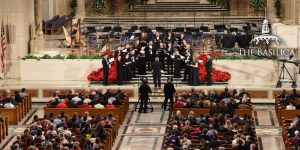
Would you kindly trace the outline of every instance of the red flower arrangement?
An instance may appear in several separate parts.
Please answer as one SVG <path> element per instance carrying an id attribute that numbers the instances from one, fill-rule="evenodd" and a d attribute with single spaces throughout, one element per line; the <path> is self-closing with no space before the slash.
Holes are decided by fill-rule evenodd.
<path id="1" fill-rule="evenodd" d="M 88 75 L 87 79 L 90 81 L 102 81 L 103 79 L 103 68 L 99 68 L 98 70 L 94 71 L 93 71 Z M 117 80 L 117 63 L 115 59 L 111 65 L 111 68 L 109 70 L 109 76 L 108 78 L 109 82 L 112 82 Z M 108 55 L 109 57 L 113 57 L 114 53 L 113 51 L 104 51 L 106 52 L 102 53 L 102 56 Z"/>
<path id="2" fill-rule="evenodd" d="M 212 81 L 215 82 L 225 82 L 231 79 L 231 74 L 227 73 L 229 72 L 224 72 L 217 70 L 214 68 L 213 67 L 212 76 Z M 90 73 L 87 78 L 90 81 L 102 81 L 103 79 L 103 68 L 99 68 L 99 69 Z M 116 60 L 111 64 L 111 68 L 109 70 L 109 82 L 112 82 L 117 80 L 117 64 Z M 201 81 L 205 81 L 207 77 L 206 70 L 204 64 L 200 64 L 198 69 L 200 82 Z M 202 54 L 197 58 L 205 63 L 207 62 L 207 56 L 206 54 Z M 107 51 L 103 53 L 102 56 L 107 55 L 109 55 L 109 57 L 112 57 L 114 53 L 112 52 L 114 51 Z M 217 57 L 221 55 L 220 54 L 216 52 L 213 52 L 209 55 Z"/>
<path id="3" fill-rule="evenodd" d="M 231 79 L 231 74 L 227 72 L 223 72 L 218 70 L 213 67 L 212 74 L 212 82 L 225 82 Z M 198 58 L 198 59 L 203 61 L 204 63 L 204 64 L 200 64 L 198 68 L 199 76 L 200 81 L 205 81 L 207 77 L 205 65 L 203 65 L 207 62 L 207 55 L 205 54 L 201 54 Z M 217 52 L 212 52 L 210 55 L 215 57 L 219 57 L 220 55 L 221 54 Z"/>

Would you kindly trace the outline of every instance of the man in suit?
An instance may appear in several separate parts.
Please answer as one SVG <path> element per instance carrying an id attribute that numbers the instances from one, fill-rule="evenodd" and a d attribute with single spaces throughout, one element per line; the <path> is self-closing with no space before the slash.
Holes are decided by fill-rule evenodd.
<path id="1" fill-rule="evenodd" d="M 103 73 L 103 84 L 104 86 L 108 85 L 108 80 L 109 68 L 109 64 L 108 55 L 105 55 L 103 59 L 102 58 Z"/>
<path id="2" fill-rule="evenodd" d="M 158 87 L 160 88 L 161 86 L 161 62 L 160 62 L 158 57 L 156 57 L 155 60 L 152 65 L 153 73 L 152 71 L 153 75 L 153 78 L 155 86 L 155 88 Z"/>
<path id="3" fill-rule="evenodd" d="M 123 85 L 123 80 L 124 72 L 124 68 L 122 60 L 120 54 L 117 58 L 117 77 L 118 85 Z"/>
<path id="4" fill-rule="evenodd" d="M 184 73 L 184 77 L 183 81 L 187 81 L 187 77 L 189 73 L 190 69 L 190 65 L 193 60 L 193 58 L 190 51 L 186 51 L 185 63 L 184 66 L 185 66 Z"/>
<path id="5" fill-rule="evenodd" d="M 172 111 L 173 107 L 174 95 L 176 91 L 171 79 L 170 77 L 167 81 L 167 82 L 164 86 L 164 91 L 165 97 L 163 105 L 163 109 L 166 110 L 166 108 L 169 98 L 170 100 L 170 111 Z"/>
<path id="6" fill-rule="evenodd" d="M 212 59 L 210 55 L 207 55 L 207 61 L 205 65 L 207 74 L 207 86 L 211 86 L 212 84 Z"/>
<path id="7" fill-rule="evenodd" d="M 139 89 L 140 99 L 140 103 L 139 112 L 140 114 L 143 110 L 144 113 L 147 113 L 147 105 L 149 98 L 149 93 L 152 93 L 150 86 L 146 83 L 148 83 L 147 78 L 143 78 L 142 81 L 142 85 L 140 85 Z"/>

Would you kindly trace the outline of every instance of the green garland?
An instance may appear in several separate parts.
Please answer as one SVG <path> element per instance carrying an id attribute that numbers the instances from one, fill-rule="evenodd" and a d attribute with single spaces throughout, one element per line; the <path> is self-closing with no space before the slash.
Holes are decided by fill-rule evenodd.
<path id="1" fill-rule="evenodd" d="M 102 10 L 107 8 L 108 1 L 106 0 L 93 0 L 93 7 L 92 5 L 93 9 L 94 9 L 98 11 Z"/>
<path id="2" fill-rule="evenodd" d="M 250 7 L 256 9 L 254 10 L 263 9 L 265 6 L 265 2 L 262 0 L 252 0 L 250 4 Z"/>

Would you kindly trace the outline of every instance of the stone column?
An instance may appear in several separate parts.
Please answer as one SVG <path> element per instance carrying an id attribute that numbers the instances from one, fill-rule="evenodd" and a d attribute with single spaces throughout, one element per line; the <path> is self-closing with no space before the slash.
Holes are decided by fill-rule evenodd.
<path id="1" fill-rule="evenodd" d="M 43 26 L 42 28 L 43 13 L 42 8 L 43 10 L 42 0 L 35 0 L 35 10 L 36 26 L 36 31 L 37 31 L 36 33 L 38 37 L 43 36 L 43 30 L 42 32 Z"/>
<path id="2" fill-rule="evenodd" d="M 77 9 L 76 18 L 81 18 L 85 17 L 85 1 L 83 0 L 78 0 L 78 5 Z"/>

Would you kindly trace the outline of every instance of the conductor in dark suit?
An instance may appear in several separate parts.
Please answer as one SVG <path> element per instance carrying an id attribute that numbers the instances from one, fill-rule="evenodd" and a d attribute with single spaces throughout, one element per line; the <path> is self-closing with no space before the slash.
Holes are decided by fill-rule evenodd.
<path id="1" fill-rule="evenodd" d="M 109 64 L 108 55 L 105 55 L 103 59 L 102 58 L 103 73 L 103 85 L 106 85 L 104 86 L 108 85 L 108 80 L 109 68 Z"/>
<path id="2" fill-rule="evenodd" d="M 173 108 L 174 96 L 174 95 L 176 91 L 171 79 L 170 77 L 167 81 L 167 82 L 164 86 L 164 91 L 165 97 L 163 105 L 163 109 L 166 110 L 166 108 L 169 98 L 170 100 L 170 110 L 171 112 Z"/>
<path id="3" fill-rule="evenodd" d="M 156 56 L 155 60 L 152 65 L 153 73 L 153 81 L 154 79 L 155 88 L 158 87 L 160 88 L 161 86 L 161 66 L 162 66 L 160 61 L 159 60 L 158 56 L 157 58 Z"/>
<path id="4" fill-rule="evenodd" d="M 210 55 L 207 55 L 207 61 L 205 65 L 207 74 L 207 86 L 211 86 L 212 84 L 212 59 Z"/>
<path id="5" fill-rule="evenodd" d="M 144 113 L 147 113 L 147 105 L 149 98 L 149 93 L 152 93 L 150 86 L 146 83 L 148 83 L 147 78 L 143 78 L 142 81 L 142 85 L 140 85 L 139 89 L 140 103 L 139 112 L 140 114 L 143 110 Z"/>

